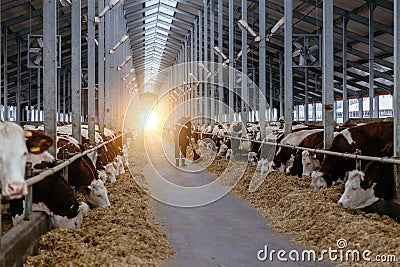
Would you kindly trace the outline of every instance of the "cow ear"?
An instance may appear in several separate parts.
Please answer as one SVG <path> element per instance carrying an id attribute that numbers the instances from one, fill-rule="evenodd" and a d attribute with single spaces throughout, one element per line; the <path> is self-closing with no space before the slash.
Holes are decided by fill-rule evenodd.
<path id="1" fill-rule="evenodd" d="M 90 186 L 81 186 L 80 188 L 79 186 L 79 191 L 84 195 L 88 195 L 91 191 L 91 190 Z"/>
<path id="2" fill-rule="evenodd" d="M 35 154 L 39 154 L 44 152 L 49 149 L 49 148 L 53 143 L 53 139 L 49 136 L 42 133 L 38 132 L 29 131 L 30 135 L 29 137 L 29 134 L 25 134 L 25 137 L 27 137 L 26 144 L 29 152 Z"/>
<path id="3" fill-rule="evenodd" d="M 367 179 L 362 180 L 364 181 L 360 181 L 360 187 L 364 190 L 366 190 L 373 187 L 374 185 L 374 183 L 373 179 L 367 178 Z"/>

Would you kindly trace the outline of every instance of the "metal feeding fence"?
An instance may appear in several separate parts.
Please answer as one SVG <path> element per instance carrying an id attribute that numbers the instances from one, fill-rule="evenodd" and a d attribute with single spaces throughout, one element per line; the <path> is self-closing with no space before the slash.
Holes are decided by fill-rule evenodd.
<path id="1" fill-rule="evenodd" d="M 106 145 L 114 141 L 125 134 L 119 134 L 110 140 L 84 151 L 80 153 L 74 153 L 72 157 L 68 159 L 65 157 L 66 153 L 63 154 L 64 159 L 61 164 L 59 164 L 55 167 L 44 170 L 40 170 L 40 173 L 26 180 L 28 188 L 28 193 L 25 197 L 24 220 L 30 221 L 32 218 L 32 208 L 33 200 L 32 202 L 33 190 L 33 185 L 41 181 L 47 177 L 52 175 L 59 171 L 64 170 L 64 178 L 68 180 L 68 166 L 78 159 L 88 154 L 93 152 Z M 27 163 L 26 173 L 28 177 L 34 173 L 32 168 L 32 164 Z M 0 203 L 0 214 L 2 207 Z M 1 217 L 0 219 L 0 230 L 1 228 Z M 1 231 L 0 233 L 0 240 L 1 238 Z"/>

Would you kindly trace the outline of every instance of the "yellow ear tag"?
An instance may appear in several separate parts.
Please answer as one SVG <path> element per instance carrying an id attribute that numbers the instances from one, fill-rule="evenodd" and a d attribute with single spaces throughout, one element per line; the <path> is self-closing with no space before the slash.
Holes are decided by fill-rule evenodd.
<path id="1" fill-rule="evenodd" d="M 40 152 L 40 146 L 36 146 L 34 147 L 30 147 L 30 150 L 29 148 L 30 152 Z"/>

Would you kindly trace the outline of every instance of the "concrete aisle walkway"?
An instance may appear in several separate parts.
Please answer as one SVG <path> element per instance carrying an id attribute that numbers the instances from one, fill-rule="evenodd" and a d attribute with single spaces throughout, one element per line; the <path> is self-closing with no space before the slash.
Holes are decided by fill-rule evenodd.
<path id="1" fill-rule="evenodd" d="M 257 252 L 267 245 L 269 250 L 276 250 L 285 249 L 287 253 L 296 248 L 300 253 L 305 248 L 291 242 L 288 237 L 277 233 L 267 226 L 267 220 L 260 215 L 258 211 L 252 208 L 244 201 L 233 194 L 230 193 L 224 197 L 210 204 L 194 208 L 182 208 L 157 202 L 159 220 L 164 224 L 166 232 L 174 249 L 177 254 L 161 265 L 166 267 L 173 266 L 202 266 L 316 266 L 330 266 L 319 262 L 279 262 L 275 253 L 273 262 L 268 261 L 262 262 L 257 259 Z M 151 136 L 151 144 L 147 147 L 153 165 L 161 175 L 182 186 L 192 186 L 203 185 L 214 180 L 213 176 L 207 172 L 192 173 L 179 170 L 167 160 L 161 149 L 160 141 Z M 155 182 L 151 166 L 146 166 L 144 173 L 146 180 L 150 184 L 150 189 L 157 194 L 175 196 L 174 192 Z M 172 146 L 164 145 L 167 154 L 171 152 Z M 190 163 L 187 169 L 196 169 Z"/>

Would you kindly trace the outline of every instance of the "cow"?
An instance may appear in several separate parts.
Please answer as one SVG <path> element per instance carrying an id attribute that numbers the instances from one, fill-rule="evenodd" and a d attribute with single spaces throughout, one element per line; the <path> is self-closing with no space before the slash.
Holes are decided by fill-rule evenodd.
<path id="1" fill-rule="evenodd" d="M 394 172 L 392 164 L 385 164 L 380 162 L 372 161 L 367 164 L 367 165 L 363 172 L 355 170 L 348 173 L 344 192 L 338 202 L 338 204 L 347 209 L 361 209 L 366 212 L 373 213 L 378 213 L 382 215 L 387 215 L 400 223 L 400 215 L 398 206 L 391 201 L 394 197 L 395 188 L 394 179 Z"/>
<path id="2" fill-rule="evenodd" d="M 88 203 L 96 207 L 100 207 L 104 208 L 110 206 L 110 203 L 108 197 L 108 192 L 103 182 L 99 177 L 98 173 L 95 167 L 92 162 L 87 155 L 86 155 L 70 163 L 68 170 L 68 181 L 69 185 L 73 187 L 76 191 L 80 191 L 85 197 Z M 62 137 L 58 137 L 57 146 L 64 149 L 67 149 L 69 153 L 78 153 L 82 152 L 79 146 L 75 143 L 70 142 L 70 139 L 66 139 Z M 63 153 L 62 149 L 59 149 L 58 154 Z"/>
<path id="3" fill-rule="evenodd" d="M 18 124 L 11 122 L 0 122 L 0 171 L 1 193 L 2 197 L 7 197 L 11 199 L 21 198 L 22 196 L 27 194 L 27 186 L 24 178 L 25 176 L 25 165 L 27 161 L 28 152 L 35 154 L 40 154 L 44 152 L 52 145 L 53 141 L 49 136 L 42 134 L 33 136 L 31 131 L 24 131 Z"/>
<path id="4" fill-rule="evenodd" d="M 387 164 L 376 161 L 370 161 L 366 166 L 362 172 L 355 170 L 350 172 L 346 175 L 347 179 L 345 186 L 345 191 L 338 202 L 340 204 L 345 208 L 353 209 L 356 208 L 363 208 L 370 205 L 373 202 L 380 198 L 387 200 L 389 200 L 395 197 L 394 170 L 393 164 Z M 381 152 L 383 156 L 393 156 L 393 141 L 390 141 Z"/>
<path id="5" fill-rule="evenodd" d="M 302 176 L 310 176 L 312 172 L 313 171 L 320 167 L 320 160 L 318 159 L 316 154 L 312 155 L 309 151 L 302 151 Z"/>
<path id="6" fill-rule="evenodd" d="M 74 190 L 82 193 L 89 204 L 95 207 L 100 207 L 104 208 L 110 206 L 107 189 L 105 188 L 104 183 L 99 177 L 96 169 L 87 155 L 86 155 L 71 163 L 68 167 L 68 183 Z M 62 153 L 66 150 L 70 153 L 80 153 L 82 152 L 77 141 L 71 137 L 61 135 L 63 136 L 57 136 L 57 157 L 62 159 Z M 53 167 L 54 165 L 52 161 L 54 157 L 45 153 L 40 157 L 32 157 L 31 152 L 27 155 L 31 160 L 33 167 L 37 169 L 48 167 Z M 30 131 L 35 135 L 40 135 L 42 131 Z"/>
<path id="7" fill-rule="evenodd" d="M 50 215 L 52 223 L 55 228 L 70 228 L 75 229 L 80 228 L 83 218 L 87 213 L 89 208 L 87 204 L 82 202 L 78 202 L 72 189 L 67 183 L 60 173 L 52 175 L 33 185 L 33 194 L 32 198 L 34 204 L 31 208 L 35 211 L 43 211 Z M 10 212 L 13 218 L 13 223 L 17 224 L 22 218 L 24 207 L 23 199 L 15 199 L 10 201 Z"/>
<path id="8" fill-rule="evenodd" d="M 385 147 L 393 138 L 393 122 L 383 121 L 379 121 L 349 128 L 342 131 L 333 139 L 332 146 L 330 150 L 345 153 L 354 153 L 357 148 L 361 150 L 362 155 L 373 156 L 382 156 L 382 151 Z M 355 169 L 355 160 L 336 156 L 326 155 L 318 171 L 313 171 L 311 186 L 314 189 L 326 188 L 331 186 L 334 181 L 345 178 L 345 173 Z M 365 162 L 363 162 L 363 166 L 365 166 Z"/>
<path id="9" fill-rule="evenodd" d="M 296 149 L 292 148 L 283 147 L 279 147 L 273 160 L 274 164 L 272 165 L 281 172 L 289 173 L 294 163 L 295 155 L 297 151 Z M 310 130 L 302 130 L 291 133 L 284 137 L 280 142 L 281 144 L 297 146 L 308 136 L 315 133 L 323 131 L 320 129 L 312 129 Z"/>

